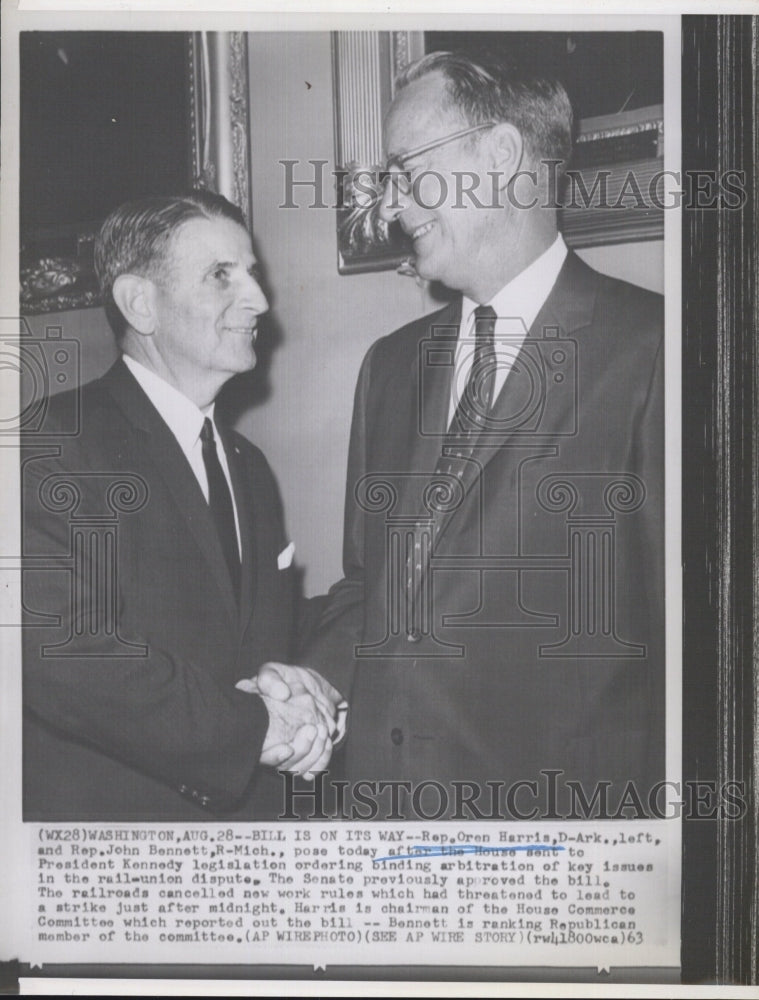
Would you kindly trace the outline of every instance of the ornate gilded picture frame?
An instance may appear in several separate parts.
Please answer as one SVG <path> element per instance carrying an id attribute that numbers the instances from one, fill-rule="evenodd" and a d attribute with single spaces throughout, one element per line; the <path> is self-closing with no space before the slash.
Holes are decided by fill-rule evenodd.
<path id="1" fill-rule="evenodd" d="M 25 203 L 21 204 L 20 311 L 25 315 L 60 312 L 100 305 L 93 264 L 93 241 L 106 213 L 122 200 L 201 186 L 222 193 L 241 208 L 250 222 L 247 36 L 245 32 L 155 32 L 148 46 L 145 33 L 25 32 L 21 44 L 21 74 L 24 81 L 34 81 L 36 59 L 52 61 L 60 73 L 60 90 L 54 99 L 28 85 L 21 92 L 29 96 L 21 118 L 21 165 Z M 86 68 L 80 76 L 91 87 L 93 58 L 101 60 L 104 74 L 119 75 L 118 93 L 125 95 L 124 120 L 106 101 L 81 100 L 76 79 L 77 58 Z M 121 74 L 135 73 L 135 86 L 131 88 Z M 75 198 L 70 189 L 73 184 L 81 185 Z M 85 129 L 88 142 L 79 141 Z"/>

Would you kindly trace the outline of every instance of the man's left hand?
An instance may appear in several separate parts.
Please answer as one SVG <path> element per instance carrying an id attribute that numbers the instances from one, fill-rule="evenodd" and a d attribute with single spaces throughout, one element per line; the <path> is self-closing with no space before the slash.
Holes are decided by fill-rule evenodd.
<path id="1" fill-rule="evenodd" d="M 334 745 L 344 737 L 346 724 L 348 703 L 336 688 L 317 672 L 309 668 L 275 662 L 267 662 L 261 666 L 255 679 L 259 691 L 274 699 L 283 700 L 294 694 L 306 692 L 312 696 L 323 717 Z M 287 694 L 284 693 L 283 683 L 287 688 Z"/>
<path id="2" fill-rule="evenodd" d="M 260 667 L 257 675 L 250 679 L 241 680 L 236 686 L 245 692 L 259 694 L 280 701 L 286 701 L 295 694 L 305 693 L 311 695 L 323 719 L 333 747 L 345 737 L 348 703 L 338 691 L 324 678 L 317 672 L 309 668 L 275 662 L 267 662 Z M 289 753 L 289 748 L 282 746 L 282 753 Z M 269 754 L 274 753 L 278 748 L 269 749 Z M 304 776 L 312 777 L 314 772 L 309 772 Z"/>

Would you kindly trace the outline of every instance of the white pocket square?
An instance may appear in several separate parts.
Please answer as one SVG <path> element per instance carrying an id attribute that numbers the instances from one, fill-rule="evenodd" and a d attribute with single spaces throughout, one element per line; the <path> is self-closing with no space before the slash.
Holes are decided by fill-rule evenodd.
<path id="1" fill-rule="evenodd" d="M 288 569 L 292 563 L 295 551 L 295 547 L 293 542 L 290 542 L 287 547 L 280 552 L 277 558 L 278 568 L 280 570 Z"/>

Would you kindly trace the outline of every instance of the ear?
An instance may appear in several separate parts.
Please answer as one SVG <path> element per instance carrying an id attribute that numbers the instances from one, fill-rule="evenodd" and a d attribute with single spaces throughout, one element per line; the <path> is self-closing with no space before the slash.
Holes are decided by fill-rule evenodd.
<path id="1" fill-rule="evenodd" d="M 133 274 L 122 274 L 115 279 L 113 287 L 113 298 L 129 326 L 139 334 L 144 335 L 153 335 L 155 328 L 155 320 L 153 304 L 153 297 L 154 287 L 148 278 Z"/>
<path id="2" fill-rule="evenodd" d="M 502 123 L 495 126 L 491 131 L 489 137 L 492 169 L 499 174 L 497 187 L 501 190 L 505 189 L 519 170 L 524 156 L 524 143 L 520 132 L 516 127 L 508 123 Z"/>

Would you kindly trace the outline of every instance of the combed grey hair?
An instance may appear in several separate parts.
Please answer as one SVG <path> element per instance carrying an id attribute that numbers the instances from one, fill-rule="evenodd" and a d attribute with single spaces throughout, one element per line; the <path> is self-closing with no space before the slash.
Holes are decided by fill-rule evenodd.
<path id="1" fill-rule="evenodd" d="M 157 276 L 161 268 L 166 266 L 173 237 L 184 223 L 197 218 L 226 218 L 247 229 L 242 211 L 222 196 L 202 189 L 195 189 L 183 195 L 146 198 L 125 203 L 112 211 L 103 224 L 97 237 L 94 250 L 95 270 L 100 286 L 106 317 L 118 340 L 126 333 L 126 322 L 113 297 L 114 282 L 120 275 L 130 273 L 152 278 Z"/>
<path id="2" fill-rule="evenodd" d="M 396 80 L 396 91 L 431 73 L 438 72 L 445 78 L 448 101 L 462 116 L 468 124 L 475 125 L 487 122 L 508 122 L 518 129 L 531 157 L 536 160 L 560 160 L 565 168 L 572 149 L 573 113 L 567 93 L 560 81 L 545 77 L 524 75 L 505 65 L 498 63 L 478 64 L 466 55 L 448 52 L 432 52 L 406 67 Z"/>

